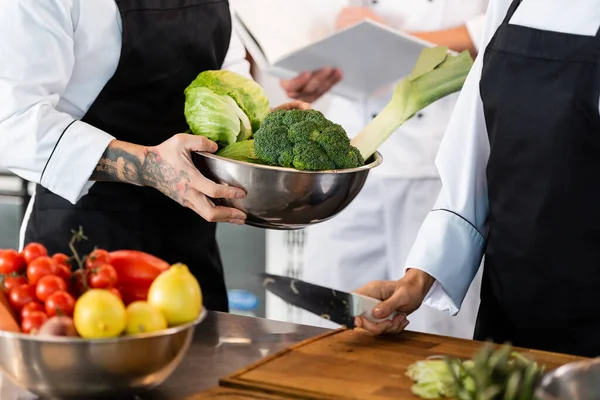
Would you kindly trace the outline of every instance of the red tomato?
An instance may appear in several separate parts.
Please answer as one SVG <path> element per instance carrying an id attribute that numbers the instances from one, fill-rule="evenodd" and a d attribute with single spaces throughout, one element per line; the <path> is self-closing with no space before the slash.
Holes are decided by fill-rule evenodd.
<path id="1" fill-rule="evenodd" d="M 21 316 L 22 320 L 29 316 L 32 312 L 37 311 L 45 312 L 45 308 L 44 305 L 36 301 L 34 301 L 29 303 L 21 310 Z"/>
<path id="2" fill-rule="evenodd" d="M 48 319 L 48 316 L 44 312 L 40 311 L 33 311 L 25 318 L 24 318 L 21 324 L 21 329 L 24 333 L 29 334 L 35 334 Z"/>
<path id="3" fill-rule="evenodd" d="M 52 256 L 53 261 L 54 260 L 57 265 L 63 265 L 69 268 L 70 270 L 71 266 L 71 263 L 68 256 L 65 254 L 61 253 L 57 253 Z"/>
<path id="4" fill-rule="evenodd" d="M 105 289 L 113 287 L 117 282 L 118 277 L 116 271 L 111 265 L 106 264 L 101 266 L 90 271 L 91 273 L 88 278 L 90 287 L 95 288 L 100 288 Z"/>
<path id="5" fill-rule="evenodd" d="M 46 301 L 50 295 L 57 291 L 67 291 L 67 285 L 65 281 L 61 278 L 55 275 L 46 275 L 41 278 L 36 285 L 36 295 L 38 299 L 42 302 Z"/>
<path id="6" fill-rule="evenodd" d="M 46 312 L 49 317 L 57 315 L 63 315 L 67 316 L 72 317 L 74 309 L 75 303 L 74 297 L 65 291 L 56 291 L 50 295 L 47 299 L 45 303 Z"/>
<path id="7" fill-rule="evenodd" d="M 99 249 L 95 249 L 97 250 L 92 251 L 86 259 L 85 264 L 86 268 L 91 269 L 99 267 L 106 264 L 110 264 L 110 257 L 109 253 L 105 250 Z"/>
<path id="8" fill-rule="evenodd" d="M 9 249 L 10 250 L 5 250 L 0 253 L 0 273 L 5 274 L 18 273 L 25 269 L 27 265 L 25 258 L 15 250 Z"/>
<path id="9" fill-rule="evenodd" d="M 12 289 L 9 294 L 9 301 L 14 310 L 20 313 L 24 306 L 31 302 L 36 300 L 36 293 L 35 286 L 30 284 L 26 284 Z"/>
<path id="10" fill-rule="evenodd" d="M 44 256 L 48 256 L 47 249 L 42 244 L 32 242 L 26 245 L 23 250 L 22 254 L 28 266 L 34 259 Z"/>
<path id="11" fill-rule="evenodd" d="M 5 294 L 7 294 L 14 288 L 23 285 L 27 285 L 28 283 L 27 278 L 21 275 L 9 275 L 4 277 L 3 284 L 2 288 Z"/>
<path id="12" fill-rule="evenodd" d="M 35 285 L 43 276 L 50 275 L 54 275 L 56 271 L 56 264 L 50 257 L 46 256 L 42 256 L 35 259 L 31 262 L 27 268 L 27 276 L 29 283 Z"/>
<path id="13" fill-rule="evenodd" d="M 55 270 L 56 268 L 55 274 L 66 281 L 67 283 L 71 280 L 72 276 L 71 268 L 62 264 L 57 264 Z"/>

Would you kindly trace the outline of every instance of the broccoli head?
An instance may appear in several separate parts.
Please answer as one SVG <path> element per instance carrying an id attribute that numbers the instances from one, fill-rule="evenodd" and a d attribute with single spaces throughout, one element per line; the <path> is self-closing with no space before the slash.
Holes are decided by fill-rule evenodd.
<path id="1" fill-rule="evenodd" d="M 313 171 L 324 170 L 354 168 L 364 165 L 364 161 L 357 149 L 353 147 L 343 127 L 330 121 L 320 112 L 316 110 L 277 110 L 270 113 L 264 120 L 260 128 L 254 135 L 256 157 L 266 163 L 273 165 Z"/>

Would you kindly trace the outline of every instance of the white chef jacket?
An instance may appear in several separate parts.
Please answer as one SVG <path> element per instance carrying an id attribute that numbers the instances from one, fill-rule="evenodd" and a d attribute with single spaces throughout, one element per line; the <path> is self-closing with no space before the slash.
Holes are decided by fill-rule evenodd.
<path id="1" fill-rule="evenodd" d="M 444 136 L 436 162 L 443 186 L 435 207 L 426 218 L 406 262 L 406 268 L 415 268 L 425 271 L 435 278 L 436 282 L 425 298 L 426 305 L 454 314 L 458 312 L 468 288 L 482 261 L 487 234 L 488 198 L 486 180 L 486 168 L 490 150 L 479 87 L 484 53 L 480 53 L 464 85 Z M 583 35 L 594 36 L 600 26 L 600 0 L 523 0 L 509 23 L 538 29 Z M 487 44 L 505 17 L 511 0 L 491 0 L 485 24 L 483 43 Z"/>
<path id="2" fill-rule="evenodd" d="M 420 112 L 396 131 L 379 149 L 385 161 L 371 172 L 381 176 L 409 178 L 435 178 L 439 176 L 434 163 L 441 140 L 458 96 L 458 92 L 437 101 Z M 477 48 L 480 41 L 488 0 L 373 0 L 366 2 L 375 13 L 385 19 L 388 24 L 400 31 L 421 32 L 454 28 L 465 25 Z M 354 138 L 391 99 L 395 84 L 372 95 L 363 102 L 352 101 L 339 96 L 329 95 L 321 108 L 327 117 L 343 125 L 349 136 Z"/>
<path id="3" fill-rule="evenodd" d="M 77 120 L 83 117 L 116 69 L 119 61 L 121 46 L 121 25 L 120 14 L 114 0 L 7 0 L 0 3 L 0 165 L 29 181 L 37 183 L 75 204 L 94 184 L 88 180 L 107 146 L 114 137 L 109 133 Z M 249 63 L 245 59 L 246 52 L 242 42 L 233 34 L 223 68 L 250 77 Z"/>

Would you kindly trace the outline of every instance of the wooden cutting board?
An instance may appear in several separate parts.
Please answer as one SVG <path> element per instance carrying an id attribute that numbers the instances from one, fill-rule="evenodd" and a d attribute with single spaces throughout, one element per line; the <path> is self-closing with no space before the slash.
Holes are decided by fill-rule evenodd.
<path id="1" fill-rule="evenodd" d="M 383 400 L 413 400 L 418 399 L 409 391 L 413 383 L 405 374 L 408 365 L 435 355 L 444 355 L 470 359 L 483 346 L 482 342 L 473 341 L 412 332 L 405 332 L 398 336 L 375 336 L 362 331 L 339 329 L 305 341 L 270 356 L 220 381 L 220 385 L 224 387 L 269 394 L 286 398 L 318 400 L 364 399 Z M 561 365 L 582 359 L 571 356 L 516 348 L 516 350 L 529 355 L 549 370 L 554 369 Z"/>

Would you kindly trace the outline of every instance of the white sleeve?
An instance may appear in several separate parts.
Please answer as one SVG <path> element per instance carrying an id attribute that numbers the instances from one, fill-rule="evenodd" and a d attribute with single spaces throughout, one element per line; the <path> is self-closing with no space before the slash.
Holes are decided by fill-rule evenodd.
<path id="1" fill-rule="evenodd" d="M 0 164 L 26 180 L 40 184 L 60 196 L 74 203 L 82 196 L 90 176 L 108 144 L 114 138 L 108 134 L 82 122 L 76 121 L 68 114 L 59 112 L 55 108 L 69 82 L 74 63 L 73 25 L 70 12 L 72 0 L 41 1 L 31 0 L 0 1 L 0 87 Z"/>
<path id="2" fill-rule="evenodd" d="M 222 69 L 232 71 L 251 79 L 253 79 L 250 72 L 250 64 L 246 58 L 246 49 L 238 35 L 237 30 L 233 26 L 229 47 Z M 235 20 L 232 14 L 232 23 L 235 24 Z"/>
<path id="3" fill-rule="evenodd" d="M 465 25 L 471 39 L 477 52 L 480 52 L 481 48 L 481 44 L 485 23 L 486 18 L 485 14 L 480 14 L 466 21 Z"/>
<path id="4" fill-rule="evenodd" d="M 476 59 L 458 99 L 435 161 L 443 185 L 434 209 L 429 213 L 421 227 L 414 245 L 407 259 L 405 269 L 411 268 L 423 270 L 434 277 L 436 281 L 424 300 L 424 304 L 455 315 L 458 311 L 481 262 L 487 238 L 488 199 L 487 191 L 486 168 L 490 150 L 479 86 L 483 62 L 484 51 Z M 487 44 L 504 17 L 510 0 L 498 0 L 491 2 L 486 19 L 483 43 Z"/>

